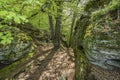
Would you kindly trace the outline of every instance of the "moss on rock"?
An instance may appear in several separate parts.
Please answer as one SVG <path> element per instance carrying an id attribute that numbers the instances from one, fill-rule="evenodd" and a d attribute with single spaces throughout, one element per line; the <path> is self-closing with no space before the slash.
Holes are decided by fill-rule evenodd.
<path id="1" fill-rule="evenodd" d="M 76 57 L 76 80 L 91 80 L 83 78 L 90 73 L 86 73 L 88 69 L 87 68 L 83 68 L 83 66 L 89 67 L 89 65 L 85 65 L 87 64 L 91 63 L 101 67 L 101 68 L 108 69 L 120 68 L 120 49 L 119 51 L 120 45 L 119 46 L 120 42 L 119 40 L 120 36 L 120 27 L 119 29 L 120 23 L 119 15 L 118 11 L 120 7 L 120 1 L 118 0 L 87 0 L 85 4 L 83 5 L 84 9 L 82 13 L 83 13 L 78 21 L 77 20 L 74 36 L 74 49 Z M 81 72 L 82 68 L 84 72 Z M 87 15 L 88 17 L 86 18 L 85 16 Z M 84 65 L 84 62 L 87 63 L 85 64 Z M 83 64 L 82 61 L 83 61 L 84 61 Z M 81 76 L 82 74 L 82 78 Z M 93 78 L 92 80 L 94 80 Z"/>
<path id="2" fill-rule="evenodd" d="M 4 32 L 5 31 L 9 31 L 12 35 L 13 39 L 10 44 L 4 45 L 0 47 L 0 63 L 7 64 L 11 63 L 21 58 L 25 55 L 29 53 L 30 50 L 32 50 L 32 46 L 33 42 L 32 44 L 32 38 L 28 36 L 17 28 L 9 26 L 5 26 L 1 29 L 0 30 Z"/>
<path id="3" fill-rule="evenodd" d="M 29 60 L 35 53 L 33 52 L 31 52 L 26 55 L 21 59 L 9 65 L 2 69 L 0 69 L 0 79 L 3 80 L 7 78 L 10 79 L 11 78 L 16 74 L 22 69 L 25 69 L 22 67 L 26 64 L 24 63 Z"/>
<path id="4" fill-rule="evenodd" d="M 22 69 L 26 66 L 27 62 L 29 62 L 29 59 L 33 57 L 33 56 L 36 52 L 35 51 L 35 47 L 33 43 L 32 38 L 28 36 L 17 28 L 10 26 L 6 26 L 2 29 L 0 30 L 5 31 L 10 31 L 12 34 L 13 39 L 11 43 L 11 44 L 1 46 L 0 49 L 0 63 L 2 63 L 2 65 L 8 65 L 0 69 L 0 80 L 5 80 L 6 78 L 10 79 Z"/>

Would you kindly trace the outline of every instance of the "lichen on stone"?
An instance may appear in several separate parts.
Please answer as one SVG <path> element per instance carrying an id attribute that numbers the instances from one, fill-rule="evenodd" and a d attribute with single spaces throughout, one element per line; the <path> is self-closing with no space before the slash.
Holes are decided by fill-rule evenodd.
<path id="1" fill-rule="evenodd" d="M 32 39 L 24 33 L 17 28 L 9 26 L 5 26 L 2 30 L 1 28 L 1 31 L 10 31 L 12 33 L 13 39 L 11 43 L 7 45 L 4 45 L 0 47 L 0 63 L 7 64 L 11 63 L 21 58 L 27 54 L 32 50 L 32 46 L 33 42 L 32 44 Z"/>
<path id="2" fill-rule="evenodd" d="M 6 45 L 1 46 L 0 49 L 0 63 L 2 63 L 2 65 L 8 65 L 0 69 L 0 79 L 3 79 L 8 78 L 14 75 L 19 71 L 16 71 L 22 68 L 22 66 L 24 66 L 26 61 L 27 61 L 31 58 L 32 58 L 35 53 L 35 47 L 33 43 L 32 38 L 28 36 L 20 30 L 18 28 L 10 26 L 6 26 L 2 29 L 0 30 L 5 31 L 10 31 L 12 34 L 13 39 L 11 43 Z"/>

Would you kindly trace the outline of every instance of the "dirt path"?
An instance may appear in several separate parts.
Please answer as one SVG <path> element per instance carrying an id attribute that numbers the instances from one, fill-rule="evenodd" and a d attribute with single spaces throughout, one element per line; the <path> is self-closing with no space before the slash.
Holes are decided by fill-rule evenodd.
<path id="1" fill-rule="evenodd" d="M 67 77 L 67 80 L 73 80 L 74 74 L 74 63 L 71 59 L 75 60 L 73 59 L 75 58 L 71 58 L 71 56 L 75 57 L 74 56 L 72 49 L 69 49 L 69 50 L 65 48 L 65 49 L 54 50 L 54 49 L 47 53 L 41 56 L 35 60 L 34 61 L 31 68 L 27 70 L 22 72 L 18 75 L 17 76 L 17 80 L 65 80 Z M 45 51 L 51 48 L 51 46 L 47 45 L 42 47 L 41 47 L 39 51 Z"/>

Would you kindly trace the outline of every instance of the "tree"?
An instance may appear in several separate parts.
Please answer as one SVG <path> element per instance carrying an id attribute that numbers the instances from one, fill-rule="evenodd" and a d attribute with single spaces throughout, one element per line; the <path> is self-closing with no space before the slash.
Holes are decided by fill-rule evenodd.
<path id="1" fill-rule="evenodd" d="M 61 32 L 59 31 L 61 31 L 62 17 L 62 2 L 58 2 L 55 4 L 58 4 L 56 5 L 60 7 L 57 9 L 57 15 L 55 19 L 56 20 L 55 31 L 55 38 L 54 36 L 55 40 L 55 46 L 54 44 L 55 48 L 59 48 L 60 46 L 60 42 Z"/>
<path id="2" fill-rule="evenodd" d="M 55 48 L 59 48 L 60 46 L 60 42 L 61 32 L 59 31 L 61 31 L 62 17 L 62 10 L 63 2 L 59 1 L 48 1 L 44 4 L 43 9 L 43 10 L 48 9 L 46 10 L 50 9 L 51 10 L 45 12 L 48 12 L 49 24 L 51 32 L 51 37 Z"/>

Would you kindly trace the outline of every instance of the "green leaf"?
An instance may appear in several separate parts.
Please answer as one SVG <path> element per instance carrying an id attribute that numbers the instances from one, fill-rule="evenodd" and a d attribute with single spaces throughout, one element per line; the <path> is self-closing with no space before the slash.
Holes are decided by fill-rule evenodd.
<path id="1" fill-rule="evenodd" d="M 6 41 L 4 40 L 3 39 L 0 43 L 4 45 L 6 44 Z"/>
<path id="2" fill-rule="evenodd" d="M 0 32 L 0 37 L 3 36 L 3 32 Z"/>
<path id="3" fill-rule="evenodd" d="M 17 23 L 21 23 L 20 18 L 16 16 L 14 16 L 14 21 Z"/>
<path id="4" fill-rule="evenodd" d="M 3 28 L 2 24 L 1 26 L 0 24 L 0 29 Z"/>
<path id="5" fill-rule="evenodd" d="M 8 12 L 4 10 L 2 11 L 0 11 L 0 17 L 2 17 L 8 14 Z"/>

